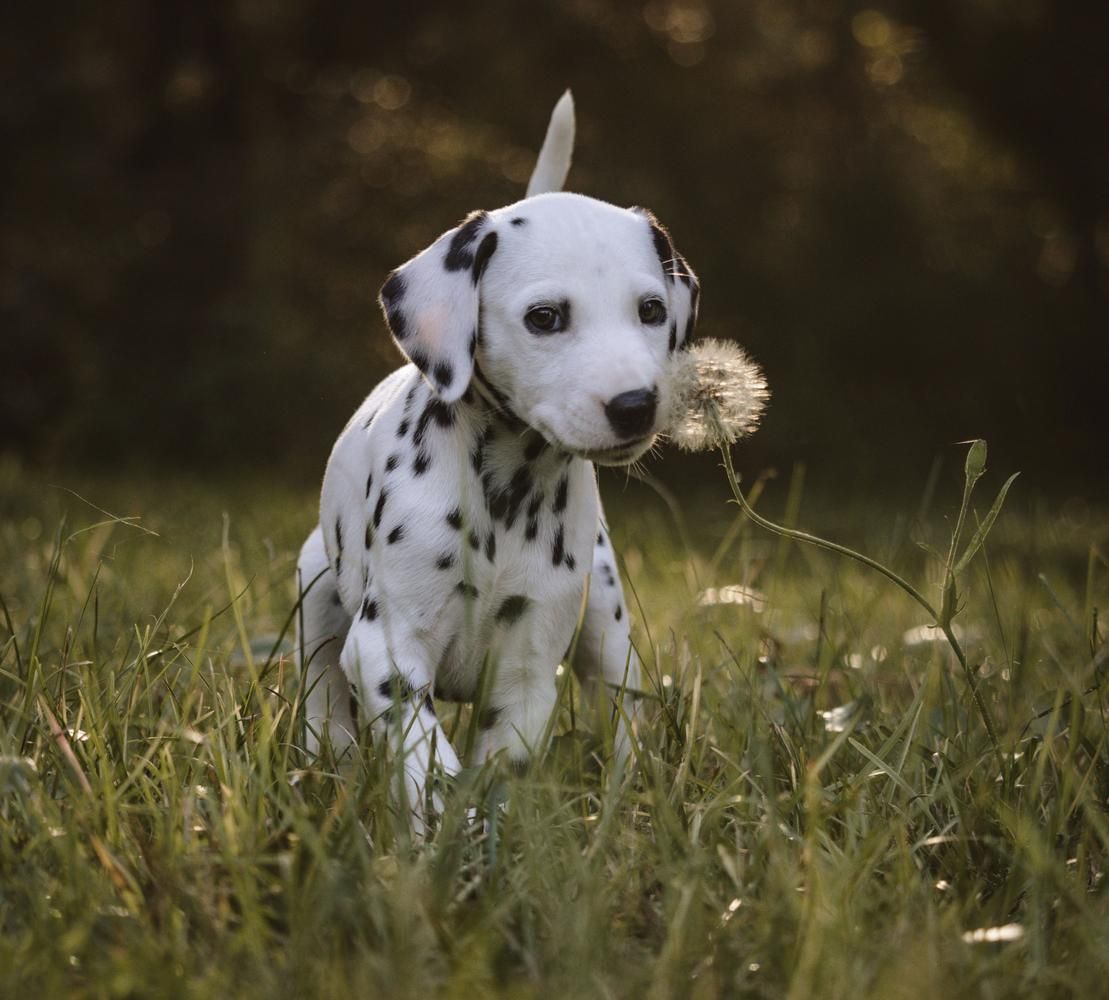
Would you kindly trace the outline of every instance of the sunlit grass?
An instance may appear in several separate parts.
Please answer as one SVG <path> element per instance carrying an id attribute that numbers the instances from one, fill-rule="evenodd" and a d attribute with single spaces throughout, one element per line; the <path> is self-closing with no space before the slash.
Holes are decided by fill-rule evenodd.
<path id="1" fill-rule="evenodd" d="M 295 551 L 312 518 L 313 496 L 139 480 L 73 486 L 94 504 L 138 524 L 110 522 L 88 503 L 5 468 L 0 480 L 0 995 L 645 996 L 1101 996 L 1109 969 L 1109 911 L 1104 873 L 1109 842 L 1109 753 L 1102 679 L 1109 667 L 1096 609 L 1109 605 L 1108 519 L 1084 509 L 1011 504 L 961 581 L 960 640 L 998 733 L 999 762 L 951 650 L 918 606 L 871 570 L 737 522 L 722 473 L 715 497 L 678 506 L 680 525 L 662 499 L 614 492 L 608 505 L 652 694 L 631 782 L 612 781 L 592 757 L 603 727 L 584 723 L 574 687 L 568 686 L 550 759 L 523 777 L 489 768 L 464 772 L 438 831 L 420 846 L 391 818 L 383 763 L 369 752 L 349 777 L 303 757 L 296 668 L 287 635 Z M 943 551 L 960 496 L 954 483 L 920 520 L 900 509 L 848 512 L 817 508 L 813 492 L 773 484 L 748 491 L 757 508 L 805 525 L 825 520 L 940 603 L 942 578 L 918 543 Z M 493 822 L 469 824 L 468 806 Z"/>

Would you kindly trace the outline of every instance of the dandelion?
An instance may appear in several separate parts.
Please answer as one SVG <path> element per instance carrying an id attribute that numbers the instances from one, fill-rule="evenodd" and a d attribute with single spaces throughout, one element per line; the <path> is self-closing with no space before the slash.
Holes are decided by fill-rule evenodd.
<path id="1" fill-rule="evenodd" d="M 755 431 L 769 396 L 766 380 L 760 368 L 734 343 L 705 339 L 674 356 L 671 380 L 672 392 L 667 434 L 678 447 L 687 451 L 700 451 L 731 444 Z"/>

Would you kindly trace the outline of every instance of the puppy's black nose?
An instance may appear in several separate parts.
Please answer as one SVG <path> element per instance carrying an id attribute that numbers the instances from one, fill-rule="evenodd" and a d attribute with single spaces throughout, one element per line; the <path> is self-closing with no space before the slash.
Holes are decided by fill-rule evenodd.
<path id="1" fill-rule="evenodd" d="M 657 404 L 657 392 L 655 388 L 632 390 L 619 394 L 608 401 L 605 405 L 605 413 L 612 427 L 620 437 L 629 439 L 643 436 L 649 432 L 653 425 Z"/>

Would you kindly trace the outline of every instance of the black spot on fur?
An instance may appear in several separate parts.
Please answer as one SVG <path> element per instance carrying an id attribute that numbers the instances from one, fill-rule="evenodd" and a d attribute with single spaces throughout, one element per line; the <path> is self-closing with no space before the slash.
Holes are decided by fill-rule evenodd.
<path id="1" fill-rule="evenodd" d="M 541 435 L 536 434 L 528 444 L 524 452 L 524 457 L 528 462 L 533 461 L 538 458 L 546 448 L 546 442 Z"/>
<path id="2" fill-rule="evenodd" d="M 392 271 L 383 285 L 381 291 L 381 296 L 384 301 L 389 304 L 395 304 L 404 296 L 406 289 L 406 284 L 402 275 L 396 271 Z"/>
<path id="3" fill-rule="evenodd" d="M 413 697 L 416 692 L 404 677 L 396 674 L 378 684 L 377 692 L 381 698 L 391 700 L 395 698 L 402 700 L 407 700 Z"/>
<path id="4" fill-rule="evenodd" d="M 473 469 L 476 474 L 480 474 L 484 463 L 484 456 L 487 439 L 489 436 L 489 429 L 483 429 L 476 438 L 470 456 Z"/>
<path id="5" fill-rule="evenodd" d="M 399 453 L 393 453 L 387 459 L 385 465 L 385 471 L 390 472 L 394 471 L 399 463 L 400 459 Z"/>
<path id="6" fill-rule="evenodd" d="M 525 538 L 529 541 L 534 541 L 537 536 L 539 527 L 537 519 L 529 519 L 527 522 L 525 532 Z"/>
<path id="7" fill-rule="evenodd" d="M 491 562 L 495 559 L 496 544 L 494 531 L 490 530 L 486 536 L 485 547 L 485 557 Z"/>
<path id="8" fill-rule="evenodd" d="M 674 351 L 677 345 L 677 325 L 676 321 L 672 321 L 670 327 L 668 350 L 672 352 Z"/>
<path id="9" fill-rule="evenodd" d="M 388 277 L 381 290 L 381 299 L 390 329 L 394 336 L 399 340 L 403 340 L 407 334 L 407 326 L 404 312 L 398 306 L 404 295 L 406 288 L 404 279 L 398 272 L 394 271 Z"/>
<path id="10" fill-rule="evenodd" d="M 410 361 L 422 372 L 426 372 L 429 365 L 429 360 L 426 354 L 421 351 L 413 349 L 408 354 Z"/>
<path id="11" fill-rule="evenodd" d="M 596 546 L 603 546 L 604 542 L 604 537 L 602 533 L 599 533 L 597 537 Z"/>
<path id="12" fill-rule="evenodd" d="M 407 419 L 403 419 L 398 426 L 396 434 L 397 438 L 402 438 L 407 434 L 409 427 L 409 422 Z"/>
<path id="13" fill-rule="evenodd" d="M 372 546 L 374 537 L 372 524 L 367 520 L 364 537 L 365 547 L 368 551 Z"/>
<path id="14" fill-rule="evenodd" d="M 461 530 L 462 524 L 462 515 L 460 509 L 457 507 L 446 515 L 446 520 L 449 525 L 456 530 Z"/>
<path id="15" fill-rule="evenodd" d="M 502 713 L 501 709 L 493 707 L 486 707 L 481 710 L 478 715 L 478 725 L 481 730 L 488 731 L 494 727 Z"/>
<path id="16" fill-rule="evenodd" d="M 510 224 L 517 227 L 522 226 L 526 224 L 528 220 L 522 217 L 515 217 L 510 220 Z"/>
<path id="17" fill-rule="evenodd" d="M 382 515 L 387 501 L 388 493 L 388 488 L 383 486 L 379 495 L 373 514 L 373 526 L 376 530 L 380 526 Z"/>
<path id="18" fill-rule="evenodd" d="M 465 597 L 469 599 L 476 599 L 479 595 L 478 589 L 473 585 L 465 581 L 460 581 L 455 589 Z"/>
<path id="19" fill-rule="evenodd" d="M 365 497 L 368 501 L 372 488 L 373 477 L 372 472 L 368 474 L 366 484 Z"/>
<path id="20" fill-rule="evenodd" d="M 452 553 L 446 553 L 439 556 L 436 562 L 437 569 L 442 570 L 450 569 L 454 565 L 455 557 Z"/>
<path id="21" fill-rule="evenodd" d="M 367 596 L 363 603 L 361 611 L 361 616 L 363 620 L 371 621 L 376 620 L 378 613 L 378 607 L 376 601 L 372 600 Z"/>
<path id="22" fill-rule="evenodd" d="M 623 616 L 623 611 L 622 607 L 618 605 L 615 610 L 614 616 L 616 621 L 620 621 Z"/>
<path id="23" fill-rule="evenodd" d="M 441 428 L 448 428 L 452 426 L 455 419 L 454 407 L 435 397 L 429 399 L 417 422 L 416 428 L 413 435 L 413 442 L 418 446 L 423 443 L 427 429 L 432 421 Z"/>
<path id="24" fill-rule="evenodd" d="M 504 514 L 506 525 L 509 529 L 514 525 L 520 509 L 531 490 L 533 483 L 531 472 L 527 466 L 523 465 L 516 470 L 509 484 L 507 492 L 507 502 Z"/>
<path id="25" fill-rule="evenodd" d="M 564 473 L 558 483 L 556 490 L 553 507 L 553 512 L 558 515 L 565 510 L 568 498 L 568 476 Z"/>
<path id="26" fill-rule="evenodd" d="M 475 254 L 472 269 L 472 284 L 477 285 L 486 266 L 496 250 L 498 242 L 498 236 L 496 231 L 490 231 L 481 241 Z"/>
<path id="27" fill-rule="evenodd" d="M 349 713 L 356 729 L 358 726 L 359 704 L 356 695 L 352 692 L 349 697 Z"/>
<path id="28" fill-rule="evenodd" d="M 480 538 L 476 530 L 471 529 L 468 536 L 468 540 L 471 547 L 474 551 L 480 550 L 481 542 Z"/>
<path id="29" fill-rule="evenodd" d="M 340 576 L 343 550 L 342 535 L 342 526 L 341 519 L 337 517 L 335 524 L 335 543 L 336 547 L 335 566 L 335 570 L 336 576 Z"/>
<path id="30" fill-rule="evenodd" d="M 557 527 L 552 554 L 552 565 L 557 566 L 562 564 L 565 556 L 564 545 L 564 525 L 560 522 Z"/>
<path id="31" fill-rule="evenodd" d="M 525 595 L 510 595 L 499 607 L 495 615 L 495 620 L 510 625 L 518 621 L 528 608 L 531 602 Z"/>
<path id="32" fill-rule="evenodd" d="M 448 388 L 453 380 L 454 376 L 453 366 L 447 361 L 443 360 L 436 363 L 433 370 L 433 374 L 438 386 L 442 389 Z"/>
<path id="33" fill-rule="evenodd" d="M 469 354 L 472 359 L 475 356 L 477 347 L 478 337 L 476 329 L 471 334 L 469 345 Z"/>
<path id="34" fill-rule="evenodd" d="M 426 451 L 420 450 L 416 454 L 412 467 L 414 475 L 419 476 L 424 474 L 430 466 L 430 458 Z"/>
<path id="35" fill-rule="evenodd" d="M 436 717 L 436 714 L 433 700 L 430 694 L 425 694 L 423 702 L 423 707 L 425 711 L 429 712 L 432 717 Z"/>
<path id="36" fill-rule="evenodd" d="M 338 592 L 336 591 L 332 593 L 331 602 L 334 606 L 341 606 L 341 598 Z"/>
<path id="37" fill-rule="evenodd" d="M 653 220 L 650 223 L 650 230 L 654 248 L 666 277 L 672 281 L 672 276 L 674 253 L 672 244 L 668 236 L 658 223 Z"/>
<path id="38" fill-rule="evenodd" d="M 574 571 L 576 567 L 576 561 L 575 557 L 571 553 L 567 553 L 565 560 L 565 564 L 568 570 Z"/>
<path id="39" fill-rule="evenodd" d="M 387 536 L 387 544 L 393 544 L 403 539 L 405 531 L 403 524 L 397 524 Z"/>
<path id="40" fill-rule="evenodd" d="M 444 267 L 449 271 L 453 272 L 470 268 L 474 265 L 474 254 L 472 250 L 472 246 L 488 217 L 487 213 L 483 211 L 477 211 L 468 216 L 458 228 L 450 241 L 447 253 L 444 259 Z"/>

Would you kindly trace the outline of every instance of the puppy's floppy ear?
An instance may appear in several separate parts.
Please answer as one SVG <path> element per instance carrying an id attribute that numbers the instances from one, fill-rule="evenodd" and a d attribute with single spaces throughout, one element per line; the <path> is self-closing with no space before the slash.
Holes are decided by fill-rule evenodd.
<path id="1" fill-rule="evenodd" d="M 670 293 L 670 350 L 683 349 L 691 344 L 697 317 L 700 286 L 695 274 L 684 258 L 676 249 L 667 230 L 649 210 L 634 206 L 631 211 L 643 217 L 646 224 L 646 237 L 650 239 L 663 271 Z"/>
<path id="2" fill-rule="evenodd" d="M 446 402 L 455 402 L 465 391 L 472 376 L 477 340 L 481 274 L 497 247 L 497 233 L 487 212 L 478 211 L 471 214 L 458 226 L 439 237 L 433 244 L 390 274 L 383 286 L 379 298 L 389 329 L 399 347 L 433 385 L 439 397 Z"/>

